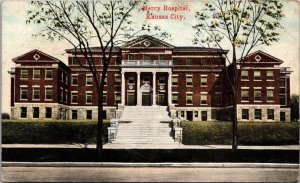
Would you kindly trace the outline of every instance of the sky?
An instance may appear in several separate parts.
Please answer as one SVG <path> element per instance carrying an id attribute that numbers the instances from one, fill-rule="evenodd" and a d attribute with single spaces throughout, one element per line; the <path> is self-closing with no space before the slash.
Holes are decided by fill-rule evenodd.
<path id="1" fill-rule="evenodd" d="M 2 30 L 1 41 L 2 45 L 1 54 L 2 78 L 1 82 L 2 92 L 2 96 L 1 100 L 2 104 L 2 112 L 10 112 L 10 76 L 8 72 L 14 65 L 12 59 L 34 49 L 38 49 L 59 59 L 65 62 L 67 61 L 67 55 L 64 50 L 72 47 L 68 43 L 61 41 L 54 41 L 52 42 L 39 37 L 33 37 L 32 35 L 38 32 L 39 28 L 30 24 L 26 24 L 27 13 L 25 12 L 30 8 L 28 1 L 23 1 L 11 0 L 2 2 L 2 19 L 1 17 Z M 285 16 L 282 22 L 284 29 L 280 31 L 279 41 L 269 46 L 260 46 L 252 51 L 261 50 L 284 61 L 284 62 L 281 66 L 286 67 L 290 67 L 293 72 L 291 75 L 291 94 L 299 94 L 299 33 L 300 35 L 299 29 L 300 25 L 299 20 L 299 2 L 296 0 L 282 0 L 284 4 L 284 12 Z M 184 12 L 185 20 L 145 20 L 145 15 L 141 14 L 135 14 L 134 20 L 138 23 L 150 23 L 153 25 L 158 25 L 169 32 L 171 35 L 171 39 L 165 41 L 176 46 L 192 46 L 192 40 L 194 37 L 195 32 L 192 27 L 196 22 L 194 15 L 197 10 L 201 9 L 199 0 L 184 0 L 190 3 L 189 9 L 192 11 Z M 180 4 L 181 0 L 150 0 L 148 5 L 153 6 L 160 6 L 165 5 L 174 6 Z"/>

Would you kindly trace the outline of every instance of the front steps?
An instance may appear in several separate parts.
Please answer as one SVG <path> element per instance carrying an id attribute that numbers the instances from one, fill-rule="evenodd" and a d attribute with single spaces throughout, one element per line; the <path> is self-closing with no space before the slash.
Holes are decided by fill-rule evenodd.
<path id="1" fill-rule="evenodd" d="M 171 119 L 168 115 L 167 107 L 163 106 L 125 106 L 118 128 L 117 135 L 116 139 L 111 143 L 116 144 L 174 144 L 174 140 L 172 137 L 171 128 L 169 127 L 169 123 Z"/>

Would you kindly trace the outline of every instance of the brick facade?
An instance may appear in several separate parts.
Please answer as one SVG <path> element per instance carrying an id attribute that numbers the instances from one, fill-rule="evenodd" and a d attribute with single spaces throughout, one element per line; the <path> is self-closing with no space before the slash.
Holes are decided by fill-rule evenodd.
<path id="1" fill-rule="evenodd" d="M 231 108 L 230 89 L 224 69 L 226 67 L 224 54 L 227 54 L 227 50 L 212 49 L 199 47 L 176 47 L 150 36 L 143 36 L 135 40 L 130 41 L 122 46 L 113 49 L 113 56 L 110 62 L 104 92 L 105 96 L 104 107 L 108 119 L 121 115 L 120 111 L 127 105 L 160 105 L 169 106 L 169 110 L 172 117 L 179 117 L 189 120 L 229 120 L 228 112 Z M 89 71 L 78 64 L 89 67 L 85 57 L 80 53 L 75 53 L 73 49 L 65 50 L 69 54 L 68 65 L 57 59 L 38 50 L 31 51 L 14 59 L 16 66 L 11 73 L 12 78 L 11 97 L 12 118 L 56 118 L 75 119 L 97 118 L 97 106 L 98 96 L 94 81 Z M 238 107 L 238 121 L 290 121 L 289 97 L 290 93 L 289 69 L 280 67 L 283 61 L 261 51 L 250 54 L 247 58 L 239 59 L 239 83 L 237 95 Z M 102 57 L 98 48 L 92 48 L 94 61 L 98 72 L 97 79 L 101 79 Z M 248 74 L 245 80 L 245 70 Z M 258 120 L 259 111 L 261 116 Z"/>

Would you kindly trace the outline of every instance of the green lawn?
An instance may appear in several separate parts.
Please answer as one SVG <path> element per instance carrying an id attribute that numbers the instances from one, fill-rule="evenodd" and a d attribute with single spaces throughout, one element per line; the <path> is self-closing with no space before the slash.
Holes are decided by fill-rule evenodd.
<path id="1" fill-rule="evenodd" d="M 241 145 L 279 145 L 298 144 L 299 140 L 299 123 L 285 123 L 253 122 L 239 122 L 238 125 L 238 143 Z M 232 144 L 232 124 L 229 122 L 206 122 L 182 122 L 181 125 L 183 128 L 183 144 L 194 145 L 223 144 Z"/>
<path id="2" fill-rule="evenodd" d="M 28 143 L 41 144 L 52 144 L 69 143 L 73 143 L 88 144 L 96 142 L 96 138 L 97 122 L 88 122 L 76 121 L 72 120 L 72 122 L 58 122 L 53 121 L 51 122 L 41 122 L 43 121 L 36 122 L 30 121 L 22 122 L 24 121 L 12 122 L 2 122 L 2 143 L 5 144 L 23 143 L 24 144 Z M 103 141 L 107 143 L 107 127 L 109 126 L 109 122 L 105 120 L 104 125 L 104 134 Z"/>

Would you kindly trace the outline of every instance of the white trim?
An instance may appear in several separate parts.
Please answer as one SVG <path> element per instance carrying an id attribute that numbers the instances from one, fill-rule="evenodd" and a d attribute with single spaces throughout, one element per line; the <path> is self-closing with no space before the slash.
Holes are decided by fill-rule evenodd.
<path id="1" fill-rule="evenodd" d="M 255 89 L 262 89 L 262 87 L 252 87 Z"/>
<path id="2" fill-rule="evenodd" d="M 28 68 L 26 69 L 33 68 L 58 68 L 58 66 L 16 66 L 16 68 Z M 30 62 L 35 62 L 33 61 L 27 61 Z"/>
<path id="3" fill-rule="evenodd" d="M 243 87 L 240 88 L 242 89 L 249 89 L 249 87 L 245 86 Z"/>
<path id="4" fill-rule="evenodd" d="M 172 56 L 172 58 L 223 58 L 220 56 L 209 56 L 211 55 L 204 56 L 206 55 L 202 56 L 188 55 L 181 56 L 177 55 L 173 55 L 175 56 Z M 194 50 L 193 52 L 195 52 Z"/>
<path id="5" fill-rule="evenodd" d="M 32 88 L 40 88 L 40 85 L 32 85 Z"/>
<path id="6" fill-rule="evenodd" d="M 46 85 L 43 87 L 48 88 L 52 88 L 54 86 L 50 85 Z"/>
<path id="7" fill-rule="evenodd" d="M 20 89 L 22 87 L 28 87 L 28 85 L 20 85 Z"/>

